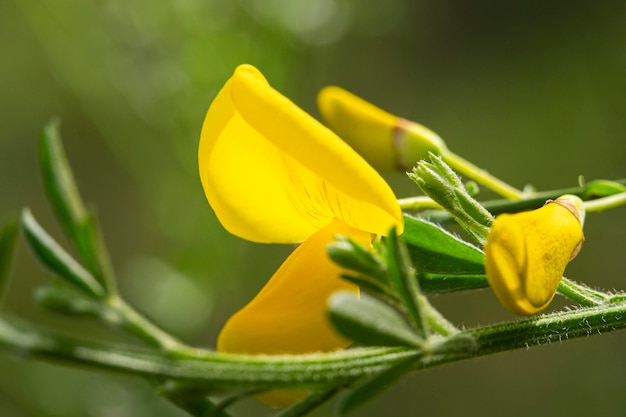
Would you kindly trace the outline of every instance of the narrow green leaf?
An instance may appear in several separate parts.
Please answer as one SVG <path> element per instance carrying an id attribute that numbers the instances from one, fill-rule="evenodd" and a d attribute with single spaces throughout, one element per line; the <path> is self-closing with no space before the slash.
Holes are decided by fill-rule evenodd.
<path id="1" fill-rule="evenodd" d="M 24 209 L 22 216 L 22 226 L 29 244 L 40 261 L 56 274 L 85 293 L 93 297 L 101 299 L 105 297 L 106 293 L 100 283 L 86 270 L 65 251 L 37 222 L 28 209 Z"/>
<path id="2" fill-rule="evenodd" d="M 373 398 L 392 386 L 398 380 L 407 373 L 412 370 L 412 365 L 420 358 L 420 353 L 407 358 L 395 365 L 390 367 L 383 371 L 366 378 L 359 382 L 339 400 L 334 411 L 334 417 L 344 417 Z"/>
<path id="3" fill-rule="evenodd" d="M 405 229 L 401 237 L 407 244 L 410 254 L 417 254 L 420 270 L 438 273 L 450 272 L 473 273 L 484 273 L 484 256 L 481 250 L 447 231 L 438 225 L 425 220 L 404 215 Z"/>
<path id="4" fill-rule="evenodd" d="M 78 243 L 80 232 L 79 227 L 87 217 L 87 212 L 82 201 L 64 150 L 61 143 L 59 128 L 60 120 L 53 120 L 46 125 L 42 134 L 39 151 L 40 164 L 42 171 L 44 186 L 49 199 L 61 224 L 74 243 Z"/>
<path id="5" fill-rule="evenodd" d="M 69 288 L 65 285 L 46 285 L 36 289 L 34 296 L 37 302 L 44 307 L 61 313 L 73 315 L 81 315 L 97 317 L 105 314 L 106 305 L 98 302 L 92 298 L 87 298 L 80 293 Z M 108 313 L 111 314 L 113 313 L 109 308 Z"/>
<path id="6" fill-rule="evenodd" d="M 12 220 L 4 224 L 0 232 L 0 297 L 3 292 L 10 272 L 15 245 L 19 228 L 19 222 Z"/>
<path id="7" fill-rule="evenodd" d="M 192 416 L 197 417 L 232 417 L 226 411 L 211 399 L 207 397 L 207 391 L 191 387 L 189 383 L 182 383 L 176 380 L 169 380 L 156 391 L 160 394 L 184 410 Z"/>
<path id="8" fill-rule="evenodd" d="M 94 276 L 105 288 L 108 294 L 117 294 L 117 287 L 112 265 L 110 259 L 108 251 L 104 242 L 97 217 L 93 213 L 89 212 L 83 222 L 78 228 L 79 236 L 79 251 L 87 268 Z"/>
<path id="9" fill-rule="evenodd" d="M 583 195 L 581 196 L 585 199 L 603 197 L 626 191 L 626 186 L 618 182 L 605 180 L 595 180 L 589 182 L 583 187 L 584 191 Z"/>
<path id="10" fill-rule="evenodd" d="M 330 399 L 339 391 L 339 388 L 333 387 L 332 388 L 320 391 L 314 391 L 302 400 L 278 413 L 273 417 L 300 417 L 306 415 Z"/>
<path id="11" fill-rule="evenodd" d="M 424 339 L 428 336 L 428 327 L 423 314 L 420 301 L 420 291 L 418 282 L 410 262 L 406 247 L 399 239 L 393 228 L 385 240 L 387 247 L 387 263 L 389 276 L 391 285 L 407 312 L 419 336 Z"/>
<path id="12" fill-rule="evenodd" d="M 384 283 L 386 279 L 385 265 L 377 253 L 373 252 L 359 243 L 348 237 L 338 237 L 337 241 L 327 245 L 327 250 L 330 258 L 341 267 L 362 273 L 378 280 Z"/>
<path id="13" fill-rule="evenodd" d="M 388 299 L 396 302 L 397 300 L 395 296 L 391 290 L 388 286 L 383 284 L 379 281 L 368 276 L 361 274 L 356 275 L 342 274 L 341 278 L 354 284 L 358 286 L 360 289 L 378 297 Z"/>
<path id="14" fill-rule="evenodd" d="M 59 120 L 54 120 L 45 127 L 41 139 L 39 153 L 44 185 L 47 195 L 56 214 L 67 235 L 76 248 L 86 267 L 99 282 L 111 293 L 116 293 L 116 286 L 107 250 L 103 242 L 101 234 L 97 220 L 93 214 L 85 208 L 61 142 L 59 128 Z"/>
<path id="15" fill-rule="evenodd" d="M 340 291 L 332 295 L 329 301 L 329 317 L 336 328 L 345 336 L 361 344 L 371 346 L 399 346 L 418 347 L 422 345 L 423 341 L 397 311 L 383 302 L 366 294 L 361 294 L 360 298 L 355 293 Z"/>
<path id="16" fill-rule="evenodd" d="M 405 230 L 401 237 L 407 245 L 408 252 L 413 263 L 419 266 L 417 271 L 421 289 L 427 292 L 446 292 L 476 288 L 482 288 L 486 286 L 486 282 L 484 266 L 484 256 L 481 250 L 453 235 L 439 226 L 426 220 L 415 218 L 405 215 Z"/>
<path id="17" fill-rule="evenodd" d="M 487 288 L 489 285 L 485 274 L 478 274 L 474 275 L 470 274 L 458 275 L 444 274 L 420 273 L 418 275 L 420 287 L 424 293 L 439 294 Z"/>

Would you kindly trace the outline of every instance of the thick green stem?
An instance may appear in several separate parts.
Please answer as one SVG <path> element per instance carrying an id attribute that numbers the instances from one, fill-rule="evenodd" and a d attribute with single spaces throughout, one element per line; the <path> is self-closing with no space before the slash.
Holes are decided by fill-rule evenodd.
<path id="1" fill-rule="evenodd" d="M 378 348 L 352 349 L 336 353 L 289 356 L 254 356 L 216 353 L 211 351 L 186 349 L 178 354 L 166 356 L 162 352 L 121 349 L 103 344 L 94 343 L 39 330 L 29 326 L 17 325 L 8 319 L 0 319 L 0 348 L 22 356 L 86 365 L 134 374 L 187 381 L 205 389 L 288 387 L 319 388 L 350 383 L 361 377 L 383 370 L 418 352 L 404 348 Z M 424 355 L 417 363 L 418 368 L 428 367 L 449 362 L 510 350 L 618 330 L 626 327 L 626 301 L 551 314 L 462 331 L 457 335 L 466 335 L 475 339 L 477 347 L 472 351 L 464 350 L 436 355 Z"/>

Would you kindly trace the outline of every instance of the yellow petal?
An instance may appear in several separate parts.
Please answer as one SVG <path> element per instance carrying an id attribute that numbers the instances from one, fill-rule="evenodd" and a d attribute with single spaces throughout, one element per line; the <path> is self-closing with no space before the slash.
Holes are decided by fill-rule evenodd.
<path id="1" fill-rule="evenodd" d="M 488 280 L 493 290 L 504 306 L 513 312 L 522 315 L 534 315 L 547 307 L 556 293 L 560 280 L 569 261 L 584 239 L 580 217 L 559 199 L 536 210 L 511 215 L 505 214 L 498 216 L 492 227 L 485 246 L 485 263 Z"/>
<path id="2" fill-rule="evenodd" d="M 336 217 L 355 228 L 377 234 L 386 234 L 394 224 L 401 230 L 403 224 L 401 212 L 394 194 L 382 178 L 355 152 L 332 132 L 270 86 L 260 72 L 250 65 L 243 65 L 238 67 L 210 106 L 203 125 L 199 149 L 199 169 L 204 190 L 210 204 L 223 226 L 232 233 L 248 240 L 260 242 L 291 243 L 302 241 Z"/>
<path id="3" fill-rule="evenodd" d="M 348 235 L 365 244 L 370 244 L 371 235 L 354 229 L 339 220 L 335 220 L 303 242 L 286 260 L 256 297 L 229 319 L 220 333 L 217 344 L 218 351 L 234 353 L 255 354 L 296 354 L 335 351 L 346 347 L 351 343 L 336 332 L 327 317 L 326 308 L 328 297 L 336 291 L 343 290 L 358 292 L 358 287 L 343 280 L 338 276 L 344 271 L 329 259 L 326 250 L 326 245 L 331 242 L 336 234 Z M 262 396 L 258 399 L 272 406 L 285 406 L 302 396 L 302 392 L 278 390 Z"/>
<path id="4" fill-rule="evenodd" d="M 344 89 L 334 86 L 329 86 L 322 89 L 318 95 L 318 108 L 326 123 L 344 140 L 349 144 L 371 164 L 377 169 L 386 171 L 411 169 L 416 162 L 427 157 L 429 151 L 438 154 L 445 146 L 443 140 L 433 131 L 417 123 L 402 119 L 383 110 Z"/>

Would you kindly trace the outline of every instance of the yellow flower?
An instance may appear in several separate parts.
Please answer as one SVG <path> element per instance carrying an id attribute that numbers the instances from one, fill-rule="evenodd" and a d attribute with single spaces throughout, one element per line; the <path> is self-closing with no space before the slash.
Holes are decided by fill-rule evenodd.
<path id="1" fill-rule="evenodd" d="M 584 239 L 582 228 L 584 221 L 584 208 L 580 199 L 572 195 L 564 195 L 554 201 L 550 201 L 540 208 L 532 211 L 514 214 L 505 214 L 498 216 L 493 224 L 485 245 L 485 266 L 489 283 L 502 304 L 514 313 L 522 315 L 533 315 L 545 309 L 553 299 L 566 266 L 577 254 Z"/>
<path id="2" fill-rule="evenodd" d="M 410 170 L 416 162 L 427 157 L 429 152 L 439 154 L 446 146 L 442 139 L 433 131 L 419 124 L 391 114 L 381 109 L 353 94 L 339 87 L 329 86 L 322 89 L 318 96 L 318 108 L 326 123 L 344 140 L 376 168 L 380 170 Z"/>
<path id="3" fill-rule="evenodd" d="M 254 354 L 294 354 L 343 349 L 351 343 L 336 332 L 326 317 L 326 299 L 337 290 L 359 291 L 357 287 L 340 279 L 341 270 L 326 255 L 326 244 L 332 241 L 335 234 L 348 235 L 364 243 L 370 243 L 373 234 L 385 234 L 395 225 L 401 233 L 403 225 L 402 213 L 391 189 L 372 167 L 332 132 L 270 86 L 261 73 L 251 65 L 240 65 L 211 104 L 203 125 L 199 149 L 199 171 L 206 196 L 222 225 L 233 234 L 252 241 L 271 243 L 302 243 L 288 258 L 254 299 L 229 319 L 218 337 L 217 349 L 223 352 Z M 287 390 L 276 390 L 259 397 L 262 401 L 272 406 L 285 406 L 300 398 L 304 393 Z"/>

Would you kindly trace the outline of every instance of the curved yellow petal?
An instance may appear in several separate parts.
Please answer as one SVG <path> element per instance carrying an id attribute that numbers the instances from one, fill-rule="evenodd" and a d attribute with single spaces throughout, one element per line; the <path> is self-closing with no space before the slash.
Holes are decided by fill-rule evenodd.
<path id="1" fill-rule="evenodd" d="M 260 242 L 291 243 L 302 241 L 336 217 L 354 228 L 377 234 L 386 234 L 394 224 L 401 230 L 403 225 L 402 215 L 394 194 L 382 178 L 355 152 L 332 132 L 270 86 L 260 72 L 250 65 L 240 65 L 210 106 L 203 125 L 199 149 L 199 168 L 203 187 L 210 204 L 223 226 L 232 233 L 248 240 Z"/>
<path id="2" fill-rule="evenodd" d="M 514 214 L 504 214 L 497 217 L 492 227 L 485 246 L 485 266 L 489 283 L 502 304 L 514 313 L 522 315 L 534 315 L 547 307 L 556 293 L 559 283 L 567 264 L 576 253 L 584 239 L 581 220 L 585 216 L 578 198 L 573 196 L 564 196 L 536 210 Z"/>
<path id="3" fill-rule="evenodd" d="M 400 118 L 381 109 L 346 90 L 336 86 L 326 86 L 318 93 L 318 108 L 324 120 L 339 136 L 349 144 L 371 164 L 377 169 L 386 171 L 399 170 L 405 171 L 411 169 L 416 162 L 427 157 L 429 151 L 437 154 L 446 147 L 444 141 L 433 131 L 417 123 Z"/>
<path id="4" fill-rule="evenodd" d="M 250 354 L 294 354 L 335 351 L 346 347 L 351 343 L 336 332 L 327 317 L 326 308 L 328 297 L 336 291 L 343 290 L 358 292 L 358 287 L 340 278 L 340 274 L 344 271 L 330 260 L 326 251 L 326 245 L 331 242 L 336 234 L 348 235 L 364 244 L 370 244 L 372 235 L 354 229 L 339 220 L 335 220 L 301 243 L 286 260 L 256 297 L 229 319 L 218 337 L 217 350 L 223 352 Z M 302 396 L 302 392 L 278 390 L 260 397 L 261 401 L 273 406 L 285 406 Z"/>

